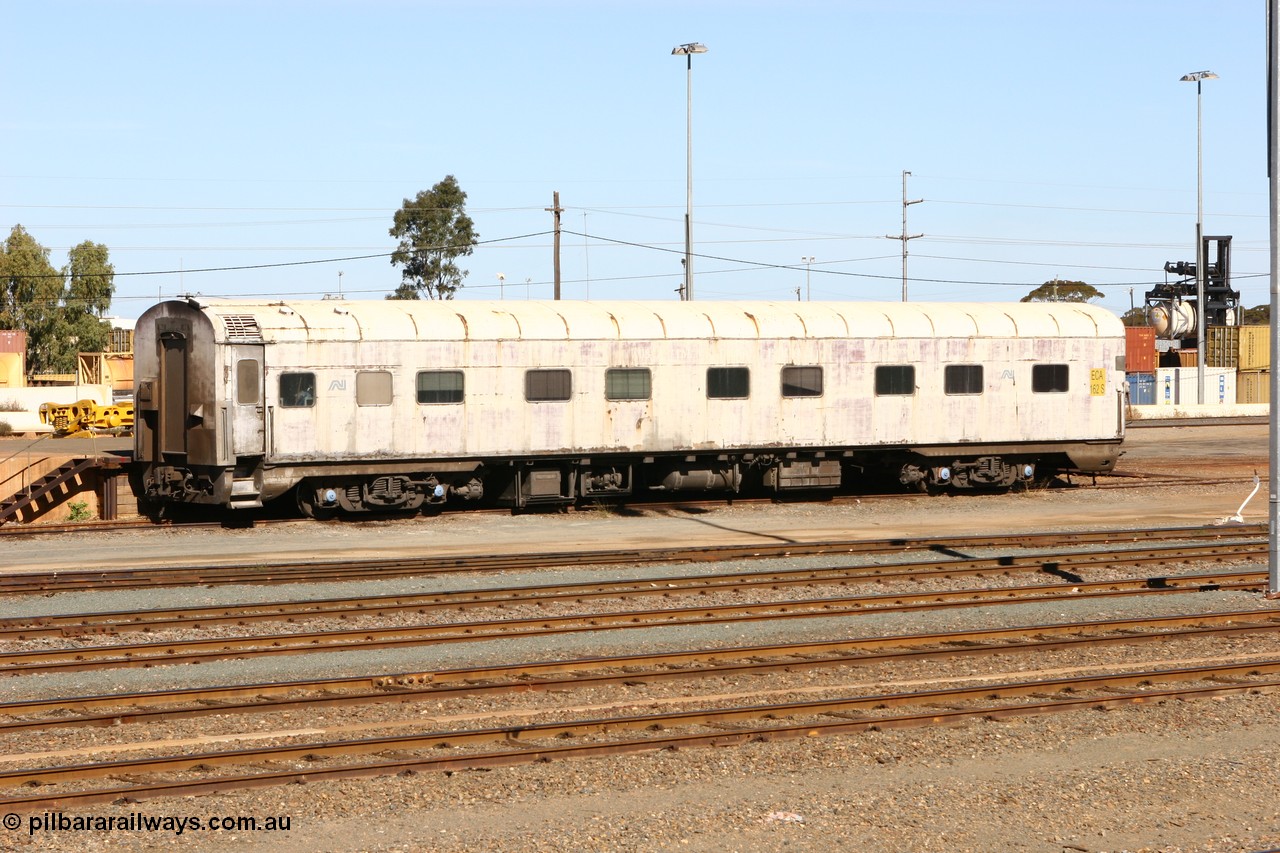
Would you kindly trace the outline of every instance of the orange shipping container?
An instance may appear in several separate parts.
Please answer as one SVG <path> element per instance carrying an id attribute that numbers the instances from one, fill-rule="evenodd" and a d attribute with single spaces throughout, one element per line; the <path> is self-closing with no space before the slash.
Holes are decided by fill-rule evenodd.
<path id="1" fill-rule="evenodd" d="M 1155 329 L 1151 327 L 1139 326 L 1137 327 L 1126 327 L 1126 339 L 1125 368 L 1126 372 L 1153 373 L 1156 367 Z"/>

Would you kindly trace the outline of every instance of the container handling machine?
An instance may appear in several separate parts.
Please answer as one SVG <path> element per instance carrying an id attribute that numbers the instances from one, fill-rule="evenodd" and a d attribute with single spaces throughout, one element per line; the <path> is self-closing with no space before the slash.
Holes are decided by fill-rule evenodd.
<path id="1" fill-rule="evenodd" d="M 1156 329 L 1158 350 L 1196 349 L 1199 324 L 1204 321 L 1206 331 L 1210 326 L 1238 326 L 1241 319 L 1240 292 L 1232 289 L 1230 270 L 1231 236 L 1203 236 L 1202 256 L 1205 260 L 1204 283 L 1205 304 L 1203 312 L 1197 302 L 1197 262 L 1172 261 L 1165 264 L 1164 272 L 1179 276 L 1179 281 L 1160 284 L 1145 294 L 1146 313 L 1149 324 Z"/>

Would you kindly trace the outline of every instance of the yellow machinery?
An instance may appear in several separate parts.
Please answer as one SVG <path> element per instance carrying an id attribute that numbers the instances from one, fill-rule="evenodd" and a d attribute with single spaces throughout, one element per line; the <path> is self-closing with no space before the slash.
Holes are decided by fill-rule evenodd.
<path id="1" fill-rule="evenodd" d="M 39 407 L 40 422 L 53 426 L 55 436 L 66 437 L 100 434 L 124 435 L 131 434 L 134 423 L 134 408 L 132 403 L 101 406 L 90 400 L 82 400 L 71 404 L 45 403 Z"/>

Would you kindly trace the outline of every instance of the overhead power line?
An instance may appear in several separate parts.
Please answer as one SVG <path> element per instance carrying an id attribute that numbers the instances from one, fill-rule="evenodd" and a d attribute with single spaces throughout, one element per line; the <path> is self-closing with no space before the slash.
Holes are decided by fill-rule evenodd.
<path id="1" fill-rule="evenodd" d="M 365 255 L 260 264 L 184 269 L 115 272 L 113 276 L 142 276 L 241 271 L 272 268 L 295 267 L 390 257 L 395 252 L 385 252 Z M 477 241 L 475 245 L 481 245 L 544 236 L 552 232 L 544 231 L 517 236 L 485 241 Z M 17 276 L 23 278 L 63 278 L 63 273 L 55 273 L 32 276 Z M 413 251 L 419 252 L 447 248 L 443 246 L 419 247 Z"/>
<path id="2" fill-rule="evenodd" d="M 269 263 L 233 265 L 184 269 L 117 271 L 114 276 L 125 277 L 233 272 L 320 265 L 391 257 L 392 251 Z M 735 265 L 731 270 L 708 270 L 707 274 L 767 269 L 805 272 L 803 265 L 775 263 L 699 252 L 695 256 L 701 260 Z M 591 241 L 596 245 L 612 245 L 629 247 L 671 255 L 683 255 L 683 247 L 649 244 L 564 229 L 561 233 Z M 826 261 L 816 272 L 822 275 L 869 280 L 894 280 L 897 276 L 833 269 L 834 264 L 883 260 L 894 255 Z M 911 281 L 927 284 L 971 286 L 1034 288 L 1042 281 L 993 281 L 912 277 Z M 541 231 L 513 236 L 480 241 L 475 244 L 493 249 L 512 248 L 511 243 L 551 235 L 553 231 Z M 930 235 L 930 241 L 1038 245 L 1033 241 L 1006 240 Z M 918 254 L 917 257 L 974 263 L 1045 265 L 1051 264 L 990 259 L 962 258 Z M 1161 280 L 1094 283 L 1097 288 L 1153 286 Z M 1054 263 L 1054 268 L 1108 269 L 1138 271 L 1132 268 L 1085 266 L 1074 264 Z M 669 277 L 670 273 L 619 277 L 613 280 L 632 280 Z M 1161 248 L 1157 246 L 1105 244 L 1110 248 Z M 1100 244 L 1062 242 L 1053 245 L 1078 246 L 1096 246 Z M 63 278 L 62 273 L 57 272 L 28 278 Z M 1238 278 L 1262 278 L 1263 274 L 1236 273 Z"/>

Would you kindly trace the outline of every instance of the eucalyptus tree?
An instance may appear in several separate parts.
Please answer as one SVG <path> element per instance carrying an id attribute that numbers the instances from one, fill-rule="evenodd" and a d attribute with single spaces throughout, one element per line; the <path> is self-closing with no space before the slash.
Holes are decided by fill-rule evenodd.
<path id="1" fill-rule="evenodd" d="M 24 330 L 27 334 L 27 370 L 30 374 L 75 372 L 77 352 L 103 351 L 110 334 L 109 323 L 103 318 L 112 303 L 114 269 L 109 260 L 107 247 L 87 241 L 71 248 L 67 265 L 60 271 L 49 261 L 49 250 L 40 244 L 20 225 L 15 225 L 4 242 L 0 254 L 0 328 Z"/>
<path id="2" fill-rule="evenodd" d="M 1022 302 L 1070 302 L 1085 303 L 1105 297 L 1103 293 L 1085 282 L 1054 279 L 1038 287 L 1020 300 Z"/>
<path id="3" fill-rule="evenodd" d="M 400 241 L 391 256 L 391 264 L 402 267 L 402 282 L 388 299 L 452 299 L 468 272 L 457 267 L 456 259 L 471 255 L 478 239 L 473 222 L 465 210 L 466 195 L 453 175 L 448 175 L 429 190 L 419 192 L 413 200 L 405 199 L 401 208 L 396 211 L 390 235 Z"/>

